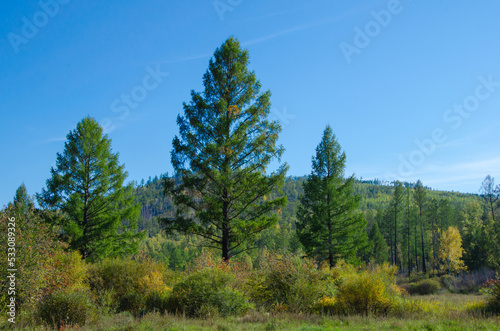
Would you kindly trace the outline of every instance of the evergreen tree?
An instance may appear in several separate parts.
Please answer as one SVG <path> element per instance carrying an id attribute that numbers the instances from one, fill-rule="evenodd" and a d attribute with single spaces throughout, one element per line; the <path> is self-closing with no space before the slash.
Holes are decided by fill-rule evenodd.
<path id="1" fill-rule="evenodd" d="M 381 233 L 377 222 L 374 222 L 372 227 L 368 235 L 369 239 L 373 244 L 371 252 L 371 258 L 377 263 L 381 264 L 388 261 L 388 246 Z"/>
<path id="2" fill-rule="evenodd" d="M 27 210 L 34 207 L 34 205 L 32 200 L 28 195 L 26 187 L 24 183 L 23 183 L 17 188 L 13 201 L 15 207 L 21 208 L 21 212 L 27 212 Z"/>
<path id="3" fill-rule="evenodd" d="M 355 258 L 357 251 L 367 246 L 366 222 L 362 214 L 356 211 L 359 205 L 361 197 L 353 194 L 354 175 L 344 180 L 344 173 L 346 157 L 335 137 L 330 126 L 326 126 L 321 143 L 316 147 L 316 155 L 312 161 L 312 172 L 304 184 L 304 192 L 299 204 L 297 214 L 298 221 L 297 226 L 298 235 L 308 254 L 314 255 L 321 259 L 328 259 L 330 267 L 334 266 L 335 261 L 341 258 Z"/>
<path id="4" fill-rule="evenodd" d="M 393 256 L 391 256 L 391 261 L 393 265 L 397 266 L 398 264 L 398 216 L 402 207 L 402 203 L 404 195 L 404 189 L 402 183 L 398 181 L 394 181 L 394 192 L 391 207 L 393 222 L 394 227 L 393 228 L 394 241 L 393 242 Z"/>
<path id="5" fill-rule="evenodd" d="M 406 204 L 406 215 L 405 219 L 406 225 L 406 236 L 407 258 L 408 272 L 408 276 L 412 275 L 411 274 L 413 265 L 411 257 L 411 227 L 412 215 L 411 210 L 412 212 L 412 206 L 411 202 L 412 198 L 412 191 L 410 186 L 406 186 L 406 195 L 405 200 Z"/>
<path id="6" fill-rule="evenodd" d="M 209 247 L 214 247 L 222 250 L 222 256 L 226 261 L 241 252 L 254 247 L 248 244 L 263 230 L 277 223 L 278 218 L 275 212 L 286 205 L 286 197 L 268 198 L 269 193 L 283 185 L 288 166 L 283 163 L 276 172 L 266 175 L 266 168 L 272 159 L 280 158 L 285 148 L 276 144 L 281 127 L 278 122 L 266 120 L 270 112 L 270 91 L 259 94 L 261 86 L 254 73 L 248 70 L 249 57 L 247 51 L 241 49 L 238 41 L 231 37 L 216 51 L 203 78 L 204 93 L 191 92 L 192 99 L 189 104 L 184 104 L 184 115 L 177 118 L 180 134 L 174 138 L 171 159 L 176 176 L 165 181 L 165 193 L 172 195 L 177 208 L 175 216 L 162 219 L 166 232 L 193 233 L 206 239 Z"/>
<path id="7" fill-rule="evenodd" d="M 419 211 L 419 216 L 421 235 L 421 252 L 422 256 L 421 260 L 422 264 L 422 272 L 427 273 L 426 265 L 425 260 L 425 255 L 424 232 L 424 228 L 423 224 L 424 220 L 424 209 L 427 203 L 427 192 L 420 180 L 418 180 L 415 187 L 415 191 L 414 198 Z"/>
<path id="8" fill-rule="evenodd" d="M 135 252 L 139 244 L 138 239 L 143 238 L 143 233 L 137 233 L 137 220 L 140 210 L 140 206 L 135 204 L 131 183 L 124 187 L 123 183 L 127 176 L 123 165 L 119 164 L 118 155 L 111 152 L 111 142 L 95 119 L 87 117 L 78 123 L 76 129 L 68 133 L 63 154 L 57 154 L 56 167 L 51 169 L 52 177 L 47 180 L 46 187 L 38 197 L 40 204 L 47 208 L 62 211 L 65 217 L 61 225 L 70 242 L 70 248 L 79 250 L 83 258 L 93 260 L 106 256 Z"/>
<path id="9" fill-rule="evenodd" d="M 461 212 L 461 231 L 463 234 L 464 261 L 469 270 L 477 270 L 487 265 L 488 249 L 492 245 L 487 242 L 487 237 L 485 231 L 485 225 L 481 217 L 483 214 L 483 210 L 479 202 L 475 201 L 467 204 L 465 208 Z"/>

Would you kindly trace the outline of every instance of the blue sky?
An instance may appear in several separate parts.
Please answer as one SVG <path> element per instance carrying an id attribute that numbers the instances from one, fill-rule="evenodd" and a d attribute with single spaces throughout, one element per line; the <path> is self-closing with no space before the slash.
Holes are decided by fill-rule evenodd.
<path id="1" fill-rule="evenodd" d="M 16 2 L 4 1 L 0 4 L 0 47 L 1 175 L 0 206 L 10 202 L 17 187 L 24 181 L 30 194 L 40 192 L 55 163 L 56 153 L 63 151 L 65 137 L 85 115 L 93 116 L 106 127 L 114 151 L 119 153 L 132 181 L 172 171 L 170 160 L 171 141 L 178 132 L 176 117 L 182 110 L 182 102 L 190 101 L 190 90 L 202 90 L 202 78 L 211 55 L 229 36 L 235 36 L 250 53 L 250 66 L 265 89 L 272 92 L 272 117 L 281 121 L 283 129 L 279 139 L 286 149 L 283 160 L 290 164 L 289 175 L 305 175 L 311 172 L 311 158 L 327 124 L 331 125 L 347 157 L 346 173 L 367 179 L 423 180 L 424 185 L 439 189 L 476 193 L 487 173 L 500 180 L 500 42 L 500 3 L 492 0 L 479 2 L 406 0 L 324 1 L 201 0 L 197 1 L 114 1 L 41 0 Z"/>

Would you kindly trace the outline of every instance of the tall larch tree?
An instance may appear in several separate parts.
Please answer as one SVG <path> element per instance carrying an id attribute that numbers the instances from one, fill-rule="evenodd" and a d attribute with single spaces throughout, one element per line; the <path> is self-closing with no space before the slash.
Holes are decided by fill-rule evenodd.
<path id="1" fill-rule="evenodd" d="M 297 226 L 297 233 L 308 254 L 315 256 L 322 260 L 328 259 L 330 267 L 333 267 L 336 261 L 341 258 L 355 258 L 357 251 L 366 248 L 368 243 L 366 231 L 366 221 L 363 215 L 357 211 L 361 198 L 353 193 L 354 174 L 345 180 L 344 175 L 346 156 L 336 139 L 331 127 L 327 125 L 320 144 L 316 147 L 316 154 L 312 160 L 312 171 L 303 186 L 304 192 L 300 199 L 297 214 L 298 221 Z"/>
<path id="2" fill-rule="evenodd" d="M 391 207 L 393 224 L 393 256 L 391 257 L 391 261 L 393 265 L 397 266 L 399 261 L 398 258 L 398 227 L 400 212 L 403 206 L 404 188 L 401 182 L 395 180 L 394 185 L 394 191 L 393 198 L 391 203 Z"/>
<path id="3" fill-rule="evenodd" d="M 165 193 L 171 195 L 177 207 L 175 217 L 163 218 L 162 222 L 167 233 L 175 232 L 196 234 L 206 239 L 207 246 L 221 249 L 223 259 L 227 261 L 232 257 L 254 246 L 252 241 L 259 232 L 277 223 L 278 219 L 276 212 L 286 205 L 286 197 L 269 198 L 269 192 L 283 185 L 288 165 L 284 164 L 268 175 L 265 170 L 271 161 L 280 158 L 285 149 L 276 143 L 281 127 L 278 122 L 266 120 L 271 110 L 270 91 L 260 93 L 261 85 L 254 73 L 248 69 L 249 59 L 248 51 L 243 49 L 235 38 L 230 37 L 215 52 L 203 77 L 204 92 L 191 91 L 191 102 L 183 105 L 185 114 L 177 118 L 180 133 L 173 140 L 171 160 L 175 173 L 173 177 L 165 181 Z"/>
<path id="4" fill-rule="evenodd" d="M 64 216 L 61 226 L 70 242 L 70 248 L 79 250 L 83 258 L 91 260 L 97 260 L 107 256 L 114 256 L 136 252 L 140 240 L 145 234 L 137 231 L 137 222 L 140 211 L 140 206 L 134 202 L 133 190 L 133 183 L 123 186 L 128 173 L 124 171 L 124 165 L 119 164 L 118 153 L 111 152 L 111 141 L 103 132 L 101 127 L 96 120 L 90 117 L 86 117 L 79 122 L 76 128 L 68 133 L 63 154 L 57 153 L 56 166 L 51 169 L 51 178 L 47 180 L 46 186 L 37 197 L 40 204 L 46 208 L 62 212 Z"/>
<path id="5" fill-rule="evenodd" d="M 420 180 L 418 180 L 415 187 L 414 198 L 418 209 L 419 215 L 420 226 L 421 234 L 421 254 L 422 272 L 427 273 L 425 257 L 424 231 L 424 212 L 427 202 L 427 192 L 425 188 Z"/>

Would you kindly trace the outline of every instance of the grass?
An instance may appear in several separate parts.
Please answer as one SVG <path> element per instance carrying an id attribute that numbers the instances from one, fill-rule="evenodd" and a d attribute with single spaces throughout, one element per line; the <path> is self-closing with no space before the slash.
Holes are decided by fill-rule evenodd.
<path id="1" fill-rule="evenodd" d="M 136 318 L 127 312 L 113 315 L 103 316 L 97 320 L 82 327 L 66 327 L 65 330 L 115 330 L 119 331 L 136 330 L 286 330 L 309 331 L 332 330 L 473 330 L 489 330 L 500 329 L 500 317 L 467 310 L 470 305 L 484 299 L 484 295 L 473 295 L 442 293 L 443 294 L 414 296 L 405 299 L 405 304 L 412 304 L 419 309 L 404 309 L 399 313 L 393 313 L 386 317 L 364 316 L 324 316 L 316 314 L 270 313 L 262 313 L 253 311 L 241 317 L 193 319 L 180 315 L 162 315 L 158 313 L 149 313 L 140 318 Z M 32 330 L 36 328 L 28 326 L 20 318 L 14 328 L 18 330 Z M 37 327 L 36 330 L 56 330 L 52 326 Z M 0 326 L 4 328 L 11 323 L 3 322 Z"/>
<path id="2" fill-rule="evenodd" d="M 416 298 L 420 300 L 453 309 L 456 313 L 448 316 L 419 316 L 419 315 L 400 317 L 347 316 L 346 317 L 283 313 L 271 314 L 253 312 L 241 317 L 196 319 L 190 319 L 177 315 L 161 315 L 157 313 L 151 313 L 139 318 L 134 318 L 130 313 L 122 313 L 103 317 L 91 324 L 80 327 L 69 327 L 64 330 L 114 330 L 118 331 L 139 330 L 248 330 L 276 330 L 309 331 L 336 330 L 469 330 L 489 330 L 500 329 L 500 316 L 475 316 L 460 309 L 469 303 L 474 301 L 481 296 L 467 295 L 451 295 L 447 294 Z M 33 330 L 33 327 L 24 327 L 18 323 L 15 329 L 24 330 Z M 51 327 L 40 327 L 36 330 L 55 330 Z"/>

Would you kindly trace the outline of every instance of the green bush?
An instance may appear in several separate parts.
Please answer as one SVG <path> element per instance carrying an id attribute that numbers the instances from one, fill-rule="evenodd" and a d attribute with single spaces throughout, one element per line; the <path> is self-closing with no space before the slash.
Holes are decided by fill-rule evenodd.
<path id="1" fill-rule="evenodd" d="M 323 297 L 333 295 L 334 287 L 333 278 L 332 274 L 328 268 L 318 269 L 316 265 L 309 259 L 302 259 L 297 256 L 293 256 L 288 254 L 283 255 L 264 252 L 264 258 L 260 261 L 259 268 L 250 275 L 248 283 L 247 291 L 252 299 L 261 307 L 265 309 L 274 309 L 278 311 L 283 311 L 304 312 L 312 309 L 316 301 Z"/>
<path id="2" fill-rule="evenodd" d="M 146 296 L 145 303 L 146 310 L 151 312 L 155 311 L 159 312 L 163 314 L 164 312 L 168 310 L 169 298 L 171 293 L 169 290 L 168 292 L 152 291 Z"/>
<path id="3" fill-rule="evenodd" d="M 92 265 L 89 269 L 89 276 L 87 280 L 96 301 L 102 309 L 111 313 L 117 311 L 117 312 L 128 311 L 135 314 L 148 309 L 146 300 L 149 296 L 156 292 L 161 296 L 172 289 L 165 285 L 164 276 L 165 267 L 163 265 L 149 261 L 136 261 L 128 259 L 106 259 L 98 263 Z"/>
<path id="4" fill-rule="evenodd" d="M 454 276 L 445 274 L 447 275 L 442 275 L 440 278 L 440 284 L 447 290 L 451 291 L 453 290 Z"/>
<path id="5" fill-rule="evenodd" d="M 498 279 L 498 274 L 496 279 L 492 279 L 488 281 L 483 285 L 484 287 L 484 291 L 488 296 L 487 300 L 486 301 L 486 309 L 491 312 L 498 313 L 500 313 L 500 279 Z"/>
<path id="6" fill-rule="evenodd" d="M 249 303 L 238 290 L 234 289 L 232 285 L 235 282 L 234 275 L 226 271 L 216 268 L 210 268 L 197 271 L 190 275 L 184 280 L 175 285 L 171 294 L 167 301 L 167 309 L 172 313 L 184 313 L 190 317 L 203 317 L 216 315 L 225 316 L 242 314 L 252 308 Z"/>
<path id="7" fill-rule="evenodd" d="M 94 319 L 96 314 L 96 309 L 89 296 L 85 291 L 66 291 L 62 290 L 47 294 L 38 305 L 37 313 L 39 318 L 44 322 L 50 325 L 55 325 L 59 328 L 64 325 L 66 326 L 71 325 L 84 325 L 86 322 Z"/>
<path id="8" fill-rule="evenodd" d="M 429 279 L 429 275 L 426 273 L 421 272 L 417 273 L 414 273 L 410 276 L 408 281 L 411 283 L 416 283 L 426 279 Z"/>
<path id="9" fill-rule="evenodd" d="M 409 293 L 413 295 L 414 294 L 424 295 L 433 294 L 437 293 L 441 288 L 440 284 L 437 280 L 431 279 L 425 279 L 415 283 L 411 283 L 409 289 Z"/>

